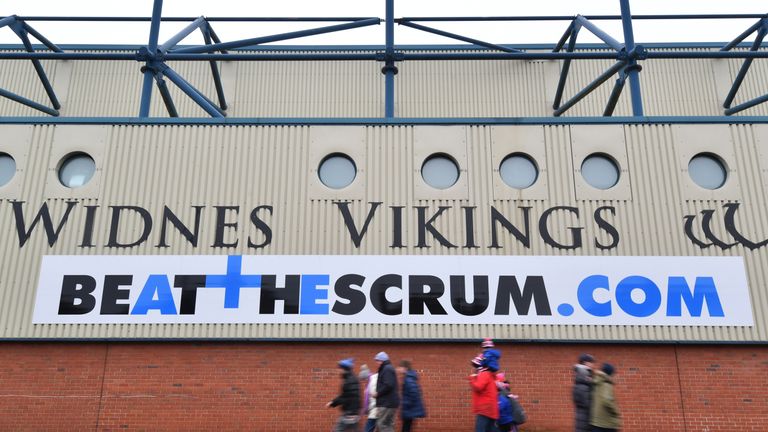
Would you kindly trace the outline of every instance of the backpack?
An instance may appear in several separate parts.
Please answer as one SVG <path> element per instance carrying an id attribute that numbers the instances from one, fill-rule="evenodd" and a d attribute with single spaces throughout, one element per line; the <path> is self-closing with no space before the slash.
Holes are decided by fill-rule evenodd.
<path id="1" fill-rule="evenodd" d="M 512 408 L 512 414 L 513 422 L 517 425 L 524 424 L 527 420 L 527 416 L 522 406 L 517 399 L 509 397 Z"/>

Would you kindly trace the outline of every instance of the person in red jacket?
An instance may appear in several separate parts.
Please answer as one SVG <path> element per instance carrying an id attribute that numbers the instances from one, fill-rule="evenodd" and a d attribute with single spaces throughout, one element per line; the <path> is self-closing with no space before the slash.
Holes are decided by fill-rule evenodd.
<path id="1" fill-rule="evenodd" d="M 494 373 L 479 365 L 480 361 L 476 358 L 471 362 L 476 368 L 476 372 L 469 376 L 469 381 L 472 392 L 472 410 L 476 417 L 475 432 L 490 432 L 494 431 L 496 418 L 498 420 L 498 406 L 497 402 L 498 392 Z"/>

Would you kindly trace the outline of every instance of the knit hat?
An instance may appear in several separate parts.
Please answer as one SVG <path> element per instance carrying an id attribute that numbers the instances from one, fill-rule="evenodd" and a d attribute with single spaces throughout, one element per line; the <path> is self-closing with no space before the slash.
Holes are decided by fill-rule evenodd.
<path id="1" fill-rule="evenodd" d="M 376 361 L 380 361 L 384 362 L 389 360 L 389 355 L 388 357 L 387 353 L 382 351 L 377 354 L 376 355 L 374 358 Z"/>
<path id="2" fill-rule="evenodd" d="M 492 339 L 490 338 L 484 338 L 483 342 L 481 343 L 481 347 L 484 348 L 491 348 L 495 346 Z"/>
<path id="3" fill-rule="evenodd" d="M 581 364 L 583 364 L 587 362 L 594 362 L 594 358 L 592 355 L 585 353 L 583 353 L 579 356 L 578 361 Z"/>
<path id="4" fill-rule="evenodd" d="M 604 363 L 602 367 L 602 370 L 606 375 L 611 376 L 613 375 L 615 371 L 615 367 L 611 364 L 607 363 Z"/>
<path id="5" fill-rule="evenodd" d="M 361 365 L 360 370 L 358 377 L 361 380 L 367 380 L 370 376 L 370 371 L 367 365 L 368 364 L 365 364 Z"/>
<path id="6" fill-rule="evenodd" d="M 504 382 L 506 380 L 505 373 L 501 372 L 500 372 L 496 374 L 496 380 L 500 382 Z"/>
<path id="7" fill-rule="evenodd" d="M 354 359 L 352 358 L 348 358 L 339 361 L 338 364 L 339 367 L 346 370 L 350 370 L 353 368 L 354 364 Z"/>

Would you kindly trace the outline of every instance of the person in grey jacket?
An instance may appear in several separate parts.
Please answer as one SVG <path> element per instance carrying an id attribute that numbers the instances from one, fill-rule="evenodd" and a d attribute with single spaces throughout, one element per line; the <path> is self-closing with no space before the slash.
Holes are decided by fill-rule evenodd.
<path id="1" fill-rule="evenodd" d="M 574 372 L 573 401 L 575 409 L 575 432 L 589 432 L 593 429 L 590 425 L 590 412 L 592 401 L 593 373 L 592 370 L 594 366 L 594 358 L 589 354 L 581 354 L 578 362 L 573 368 Z"/>

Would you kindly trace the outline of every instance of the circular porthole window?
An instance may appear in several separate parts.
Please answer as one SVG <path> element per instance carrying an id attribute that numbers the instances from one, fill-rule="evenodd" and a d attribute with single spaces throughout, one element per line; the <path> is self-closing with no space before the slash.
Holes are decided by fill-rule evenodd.
<path id="1" fill-rule="evenodd" d="M 620 175 L 618 165 L 613 159 L 606 155 L 602 154 L 592 154 L 583 161 L 581 167 L 581 173 L 585 181 L 591 186 L 598 189 L 605 190 L 610 189 L 618 183 Z"/>
<path id="2" fill-rule="evenodd" d="M 0 153 L 0 187 L 7 185 L 11 181 L 15 174 L 16 170 L 16 164 L 14 159 L 9 155 L 5 153 Z"/>
<path id="3" fill-rule="evenodd" d="M 727 179 L 727 170 L 722 160 L 714 154 L 706 153 L 702 153 L 695 156 L 689 161 L 688 168 L 689 177 L 699 186 L 705 189 L 712 190 L 718 189 L 724 185 Z"/>
<path id="4" fill-rule="evenodd" d="M 513 188 L 520 189 L 525 189 L 531 186 L 536 182 L 538 175 L 538 169 L 535 163 L 530 156 L 520 153 L 516 153 L 508 156 L 503 160 L 499 168 L 500 175 L 505 184 Z"/>
<path id="5" fill-rule="evenodd" d="M 58 171 L 58 176 L 62 185 L 69 188 L 77 188 L 86 185 L 92 178 L 96 169 L 94 160 L 88 155 L 84 153 L 75 153 L 66 157 L 61 164 Z"/>
<path id="6" fill-rule="evenodd" d="M 324 185 L 332 189 L 342 189 L 350 185 L 354 180 L 356 176 L 356 167 L 351 158 L 344 154 L 336 153 L 328 156 L 321 161 L 318 172 L 320 180 Z"/>
<path id="7" fill-rule="evenodd" d="M 447 189 L 454 185 L 459 180 L 459 168 L 456 162 L 450 156 L 443 154 L 434 154 L 425 160 L 421 169 L 422 179 L 430 186 L 437 189 Z"/>

